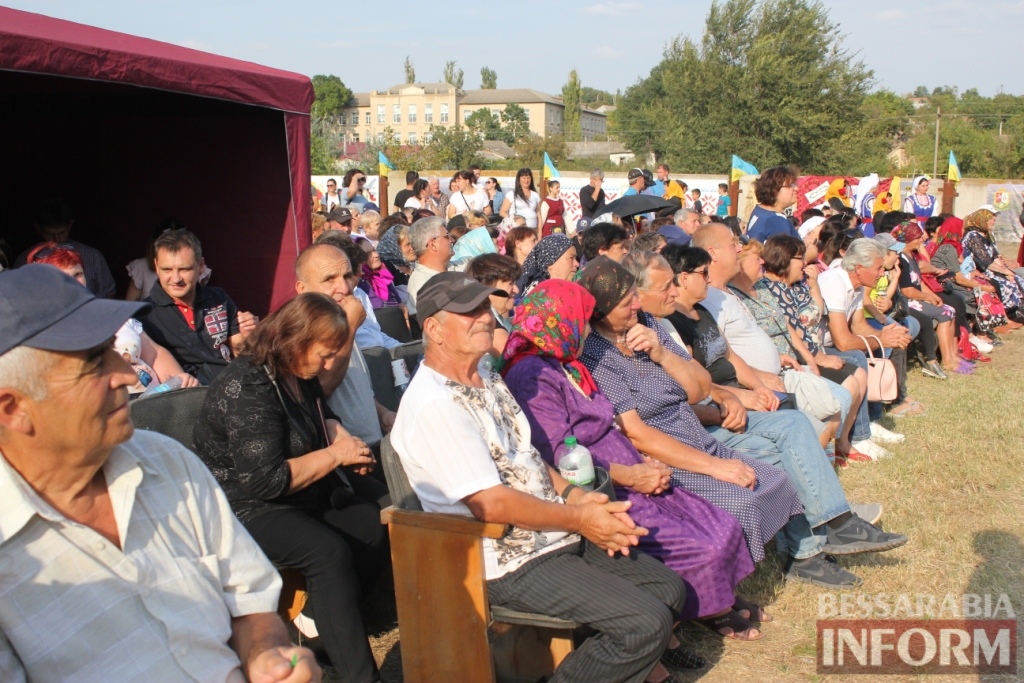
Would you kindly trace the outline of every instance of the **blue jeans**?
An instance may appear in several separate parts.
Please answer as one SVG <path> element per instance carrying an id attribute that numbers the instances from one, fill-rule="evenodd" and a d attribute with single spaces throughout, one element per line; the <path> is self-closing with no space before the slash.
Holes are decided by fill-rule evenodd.
<path id="1" fill-rule="evenodd" d="M 800 411 L 782 410 L 775 412 L 762 412 L 748 411 L 747 432 L 736 434 L 716 425 L 706 430 L 724 444 L 747 456 L 770 464 L 786 472 L 804 507 L 804 514 L 791 519 L 783 529 L 791 555 L 798 559 L 806 559 L 820 553 L 827 539 L 824 524 L 850 509 L 845 494 L 833 468 L 824 452 L 810 423 Z"/>
<path id="2" fill-rule="evenodd" d="M 869 403 L 866 398 L 861 403 L 851 431 L 850 438 L 853 442 L 871 439 L 870 423 L 871 419 L 869 412 Z M 846 351 L 840 351 L 831 346 L 824 349 L 827 354 L 842 358 L 845 362 L 855 366 L 867 372 L 867 359 L 864 353 L 856 350 Z M 882 411 L 880 403 L 878 409 L 878 414 L 874 419 L 881 417 Z"/>
<path id="3" fill-rule="evenodd" d="M 916 339 L 921 330 L 920 322 L 912 316 L 908 315 L 901 323 L 910 333 L 912 339 Z M 867 321 L 870 326 L 877 330 L 882 330 L 884 326 L 871 316 Z M 887 316 L 887 320 L 886 325 L 898 322 L 892 318 Z"/>

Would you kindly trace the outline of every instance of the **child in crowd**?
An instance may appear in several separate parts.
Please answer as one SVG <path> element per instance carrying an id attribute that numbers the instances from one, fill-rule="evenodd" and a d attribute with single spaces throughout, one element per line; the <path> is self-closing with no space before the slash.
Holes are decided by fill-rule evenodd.
<path id="1" fill-rule="evenodd" d="M 720 183 L 718 186 L 719 195 L 716 207 L 716 215 L 723 218 L 728 216 L 731 203 L 731 199 L 728 193 L 728 185 L 725 183 Z"/>
<path id="2" fill-rule="evenodd" d="M 698 213 L 698 214 L 703 215 L 703 204 L 700 198 L 701 196 L 701 191 L 699 188 L 695 188 L 690 191 L 693 203 L 692 209 Z"/>

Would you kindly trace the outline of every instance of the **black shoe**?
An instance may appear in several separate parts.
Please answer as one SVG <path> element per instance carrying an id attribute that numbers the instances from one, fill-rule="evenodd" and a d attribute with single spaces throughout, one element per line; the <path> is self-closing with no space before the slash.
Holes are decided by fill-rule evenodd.
<path id="1" fill-rule="evenodd" d="M 899 547 L 907 543 L 908 539 L 905 535 L 886 532 L 870 524 L 854 514 L 838 529 L 828 528 L 826 545 L 823 549 L 824 553 L 835 555 L 848 555 L 869 552 L 881 552 Z"/>
<path id="2" fill-rule="evenodd" d="M 691 670 L 703 668 L 707 666 L 707 662 L 705 658 L 700 655 L 689 651 L 681 645 L 677 648 L 673 649 L 666 649 L 661 658 L 661 662 L 667 667 L 679 670 Z"/>
<path id="3" fill-rule="evenodd" d="M 863 582 L 860 578 L 839 566 L 834 558 L 821 553 L 813 557 L 803 560 L 796 560 L 790 556 L 784 576 L 788 580 L 794 580 L 813 584 L 820 587 L 832 589 L 851 589 L 858 586 Z"/>

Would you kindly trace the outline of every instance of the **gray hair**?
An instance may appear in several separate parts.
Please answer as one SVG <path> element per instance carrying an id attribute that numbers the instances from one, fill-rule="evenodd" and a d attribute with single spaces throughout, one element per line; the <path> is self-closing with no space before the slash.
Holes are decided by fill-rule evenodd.
<path id="1" fill-rule="evenodd" d="M 854 272 L 857 266 L 868 268 L 873 266 L 876 259 L 885 257 L 886 251 L 879 243 L 872 239 L 868 238 L 859 238 L 852 242 L 846 252 L 842 260 L 842 268 L 848 272 Z"/>
<path id="2" fill-rule="evenodd" d="M 595 178 L 604 179 L 604 171 L 599 168 L 595 168 L 590 171 L 590 177 L 591 179 Z"/>
<path id="3" fill-rule="evenodd" d="M 691 214 L 696 214 L 697 212 L 695 210 L 687 208 L 681 208 L 673 214 L 673 219 L 674 223 L 678 225 L 681 222 L 686 220 Z"/>
<path id="4" fill-rule="evenodd" d="M 14 389 L 24 394 L 34 401 L 43 401 L 48 396 L 48 388 L 45 378 L 59 358 L 59 354 L 45 351 L 26 346 L 18 346 L 0 356 L 0 388 Z"/>
<path id="5" fill-rule="evenodd" d="M 661 269 L 674 275 L 674 271 L 668 261 L 662 256 L 656 252 L 644 250 L 631 250 L 624 258 L 621 265 L 635 277 L 638 290 L 649 290 L 651 271 Z"/>
<path id="6" fill-rule="evenodd" d="M 411 245 L 418 259 L 422 255 L 427 251 L 427 245 L 431 239 L 447 234 L 444 218 L 437 216 L 432 216 L 419 219 L 412 224 L 409 231 Z"/>

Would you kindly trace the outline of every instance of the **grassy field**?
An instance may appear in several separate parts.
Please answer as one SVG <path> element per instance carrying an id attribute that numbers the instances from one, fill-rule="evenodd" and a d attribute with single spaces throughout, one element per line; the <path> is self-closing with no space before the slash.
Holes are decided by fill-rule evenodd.
<path id="1" fill-rule="evenodd" d="M 839 560 L 865 580 L 858 594 L 932 594 L 940 600 L 947 594 L 1009 594 L 1019 625 L 1024 602 L 1024 410 L 1019 402 L 1024 395 L 1024 330 L 1007 335 L 1006 344 L 992 352 L 993 363 L 979 365 L 975 375 L 942 381 L 926 378 L 916 368 L 910 372 L 910 394 L 928 407 L 927 415 L 900 420 L 894 427 L 907 435 L 907 443 L 892 447 L 895 457 L 877 463 L 853 464 L 839 473 L 850 500 L 884 504 L 883 527 L 910 535 L 908 545 L 888 553 Z M 740 588 L 740 593 L 765 605 L 776 620 L 764 625 L 765 639 L 753 643 L 725 641 L 695 627 L 682 626 L 682 637 L 712 663 L 707 669 L 687 675 L 676 674 L 678 681 L 727 682 L 824 681 L 866 683 L 871 680 L 951 682 L 1024 680 L 1024 659 L 1018 657 L 1019 676 L 1007 677 L 989 675 L 915 676 L 818 675 L 815 670 L 816 628 L 820 596 L 833 594 L 809 585 L 782 582 L 780 564 L 768 558 Z M 392 612 L 375 615 L 372 641 L 386 681 L 401 682 L 399 635 Z"/>

